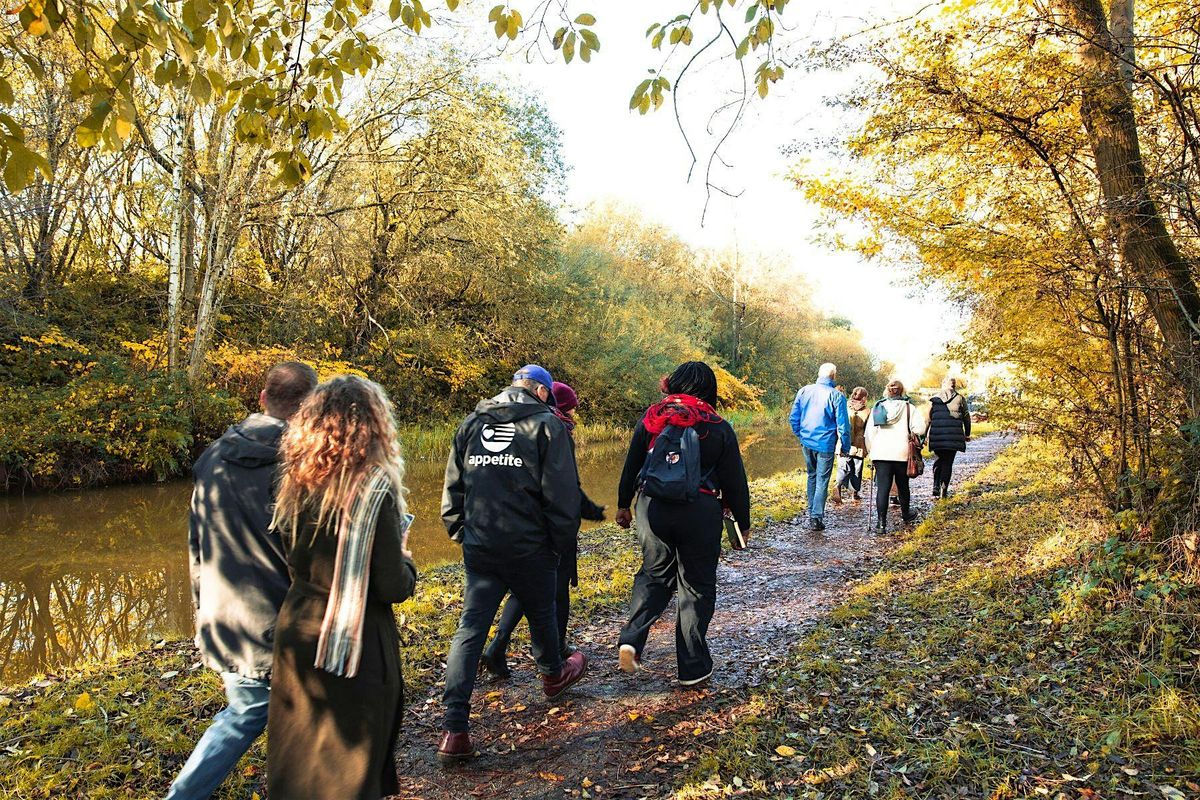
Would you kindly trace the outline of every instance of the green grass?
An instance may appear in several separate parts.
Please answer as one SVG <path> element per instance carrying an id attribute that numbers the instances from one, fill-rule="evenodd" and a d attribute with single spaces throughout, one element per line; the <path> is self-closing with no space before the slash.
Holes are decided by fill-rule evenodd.
<path id="1" fill-rule="evenodd" d="M 783 669 L 747 699 L 748 714 L 709 749 L 678 790 L 680 798 L 742 796 L 851 798 L 1184 797 L 1200 791 L 1200 683 L 1198 679 L 1200 588 L 1172 569 L 1157 549 L 1117 538 L 1117 519 L 1072 495 L 1050 448 L 1027 439 L 1013 446 L 921 525 L 875 574 L 854 586 L 846 603 L 797 644 Z"/>
<path id="2" fill-rule="evenodd" d="M 403 426 L 399 429 L 399 437 L 403 446 L 405 458 L 409 460 L 444 460 L 449 452 L 459 421 L 455 420 Z M 630 429 L 609 421 L 600 420 L 595 422 L 584 422 L 578 425 L 575 432 L 576 442 L 584 453 L 587 446 L 628 440 Z"/>
<path id="3" fill-rule="evenodd" d="M 776 426 L 787 426 L 790 407 L 779 407 L 756 410 L 743 410 L 721 411 L 721 415 L 734 427 L 740 431 L 752 430 L 756 428 Z"/>
<path id="4" fill-rule="evenodd" d="M 1006 429 L 999 424 L 991 421 L 978 421 L 972 423 L 972 437 L 980 437 Z"/>
<path id="5" fill-rule="evenodd" d="M 189 641 L 174 641 L 129 654 L 114 662 L 78 666 L 63 675 L 0 691 L 0 797 L 23 800 L 70 797 L 107 798 L 144 798 L 162 795 L 224 699 L 217 674 L 196 664 L 197 654 Z M 404 674 L 409 702 L 419 702 L 441 677 L 442 664 L 461 610 L 461 565 L 449 564 L 421 572 L 415 597 L 396 608 L 402 642 Z M 579 622 L 624 609 L 639 561 L 634 535 L 610 524 L 581 533 L 580 586 L 573 599 L 573 616 Z M 793 517 L 803 486 L 794 473 L 751 483 L 755 525 Z M 217 798 L 246 798 L 261 784 L 266 745 L 260 740 L 218 793 Z"/>

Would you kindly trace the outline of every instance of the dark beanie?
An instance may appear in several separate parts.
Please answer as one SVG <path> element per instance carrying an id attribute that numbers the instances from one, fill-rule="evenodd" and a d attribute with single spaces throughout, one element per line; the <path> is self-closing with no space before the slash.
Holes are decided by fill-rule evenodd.
<path id="1" fill-rule="evenodd" d="M 557 408 L 565 413 L 574 409 L 578 406 L 578 399 L 577 394 L 572 387 L 564 383 L 555 380 L 552 385 L 552 392 Z"/>

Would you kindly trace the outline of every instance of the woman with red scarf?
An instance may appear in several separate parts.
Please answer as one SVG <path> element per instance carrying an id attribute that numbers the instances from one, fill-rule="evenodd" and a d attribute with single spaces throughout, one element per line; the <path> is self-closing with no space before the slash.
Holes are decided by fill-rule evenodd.
<path id="1" fill-rule="evenodd" d="M 627 529 L 635 517 L 644 563 L 635 578 L 628 620 L 619 638 L 620 670 L 637 673 L 650 629 L 675 595 L 677 599 L 676 646 L 679 685 L 687 687 L 702 684 L 712 676 L 713 663 L 705 637 L 715 608 L 717 566 L 721 548 L 723 509 L 728 509 L 744 533 L 750 532 L 749 491 L 743 462 L 734 430 L 714 409 L 717 402 L 717 382 L 713 370 L 702 361 L 685 362 L 663 381 L 664 400 L 650 407 L 635 429 L 620 481 L 616 523 Z M 648 497 L 640 491 L 639 476 L 658 435 L 670 425 L 695 429 L 699 442 L 702 487 L 694 500 L 676 503 Z"/>

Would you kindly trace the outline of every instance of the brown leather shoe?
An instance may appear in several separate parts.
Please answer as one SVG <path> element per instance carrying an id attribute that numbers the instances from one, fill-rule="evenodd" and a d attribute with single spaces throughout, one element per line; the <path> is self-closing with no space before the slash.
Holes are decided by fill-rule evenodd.
<path id="1" fill-rule="evenodd" d="M 455 733 L 447 731 L 443 731 L 437 754 L 438 761 L 444 765 L 451 765 L 465 762 L 471 760 L 475 757 L 475 751 L 468 732 Z"/>
<path id="2" fill-rule="evenodd" d="M 554 699 L 560 696 L 570 687 L 581 680 L 586 675 L 588 660 L 587 656 L 580 651 L 576 651 L 567 658 L 558 674 L 552 676 L 542 675 L 544 693 L 548 699 Z"/>

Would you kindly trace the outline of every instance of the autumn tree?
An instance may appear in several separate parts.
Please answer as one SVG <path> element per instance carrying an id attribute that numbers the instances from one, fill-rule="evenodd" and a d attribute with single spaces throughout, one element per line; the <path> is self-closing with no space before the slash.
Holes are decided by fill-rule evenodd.
<path id="1" fill-rule="evenodd" d="M 865 255 L 908 265 L 926 280 L 937 282 L 974 315 L 967 338 L 949 354 L 964 363 L 1003 362 L 1014 365 L 1007 401 L 1014 418 L 1060 440 L 1113 506 L 1151 509 L 1169 487 L 1193 481 L 1187 420 L 1196 416 L 1191 298 L 1195 277 L 1195 219 L 1190 201 L 1199 182 L 1191 147 L 1195 124 L 1187 100 L 1170 89 L 1189 74 L 1177 56 L 1197 47 L 1184 22 L 1187 3 L 1166 2 L 1137 20 L 1113 6 L 1117 21 L 1128 21 L 1127 50 L 1115 49 L 1112 20 L 1063 14 L 1036 4 L 983 4 L 920 17 L 897 35 L 844 42 L 828 55 L 835 59 L 864 58 L 877 68 L 880 78 L 846 100 L 867 109 L 865 124 L 848 140 L 849 170 L 838 175 L 797 171 L 797 183 L 837 220 L 858 219 L 871 231 L 856 243 Z M 1088 49 L 1098 40 L 1105 54 Z"/>

